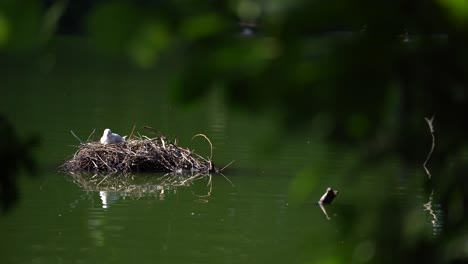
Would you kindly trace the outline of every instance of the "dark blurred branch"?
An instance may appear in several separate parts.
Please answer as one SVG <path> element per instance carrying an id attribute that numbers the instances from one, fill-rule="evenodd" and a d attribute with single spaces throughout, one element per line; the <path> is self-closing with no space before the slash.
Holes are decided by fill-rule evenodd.
<path id="1" fill-rule="evenodd" d="M 26 169 L 31 176 L 37 170 L 36 163 L 32 155 L 32 151 L 38 145 L 39 141 L 37 137 L 31 137 L 25 140 L 20 140 L 13 126 L 4 116 L 0 115 L 0 212 L 7 212 L 18 199 L 17 181 L 17 177 L 20 173 L 21 168 Z"/>

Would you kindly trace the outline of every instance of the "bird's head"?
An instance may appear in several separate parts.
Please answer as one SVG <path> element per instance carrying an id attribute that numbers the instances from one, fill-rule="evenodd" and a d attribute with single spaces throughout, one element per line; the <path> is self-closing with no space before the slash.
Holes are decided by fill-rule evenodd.
<path id="1" fill-rule="evenodd" d="M 113 133 L 112 132 L 111 130 L 107 128 L 107 129 L 104 130 L 103 136 L 109 136 Z"/>

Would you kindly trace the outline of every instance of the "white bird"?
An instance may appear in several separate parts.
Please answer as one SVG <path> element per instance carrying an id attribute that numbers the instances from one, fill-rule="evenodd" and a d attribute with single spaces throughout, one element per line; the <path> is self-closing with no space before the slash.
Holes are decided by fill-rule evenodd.
<path id="1" fill-rule="evenodd" d="M 100 140 L 100 143 L 103 144 L 116 144 L 120 143 L 125 142 L 125 137 L 121 137 L 121 136 L 115 133 L 112 133 L 112 132 L 109 128 L 105 129 L 103 135 Z"/>

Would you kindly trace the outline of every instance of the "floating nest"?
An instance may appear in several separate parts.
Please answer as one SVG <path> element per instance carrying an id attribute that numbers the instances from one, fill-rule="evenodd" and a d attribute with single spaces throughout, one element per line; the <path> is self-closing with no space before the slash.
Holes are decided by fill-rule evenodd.
<path id="1" fill-rule="evenodd" d="M 208 174 L 217 171 L 210 159 L 206 159 L 199 155 L 188 149 L 177 146 L 176 142 L 170 142 L 166 137 L 162 136 L 151 138 L 144 136 L 138 136 L 130 139 L 123 143 L 117 144 L 102 144 L 99 142 L 92 142 L 82 143 L 72 158 L 64 163 L 60 168 L 61 171 L 73 174 L 80 173 L 123 174 L 127 174 L 135 172 L 171 172 L 181 174 Z M 205 137 L 211 145 L 211 143 L 203 134 L 198 135 Z"/>

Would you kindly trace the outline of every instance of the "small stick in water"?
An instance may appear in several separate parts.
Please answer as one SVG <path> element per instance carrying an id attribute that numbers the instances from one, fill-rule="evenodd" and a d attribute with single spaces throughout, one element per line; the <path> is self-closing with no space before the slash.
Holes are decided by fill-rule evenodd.
<path id="1" fill-rule="evenodd" d="M 434 117 L 433 115 L 430 119 L 426 117 L 425 119 L 429 127 L 431 133 L 432 139 L 432 145 L 427 157 L 424 163 L 423 162 L 423 166 L 430 180 L 431 176 L 430 172 L 427 167 L 427 164 L 434 150 L 435 146 L 435 131 L 433 125 Z"/>
<path id="2" fill-rule="evenodd" d="M 331 189 L 333 188 L 328 187 L 326 190 L 325 194 L 322 196 L 318 202 L 320 204 L 330 204 L 338 194 L 338 191 L 336 190 Z"/>

